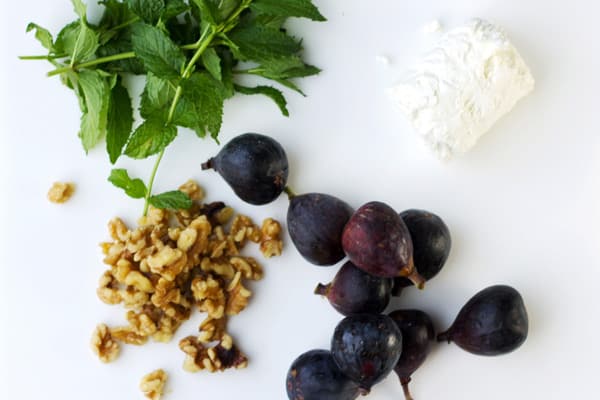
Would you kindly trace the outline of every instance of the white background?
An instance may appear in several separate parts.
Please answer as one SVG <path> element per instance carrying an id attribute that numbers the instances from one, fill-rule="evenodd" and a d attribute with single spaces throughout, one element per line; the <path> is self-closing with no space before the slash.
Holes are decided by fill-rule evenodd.
<path id="1" fill-rule="evenodd" d="M 514 285 L 524 297 L 530 316 L 530 335 L 523 347 L 509 355 L 493 358 L 474 357 L 453 345 L 438 345 L 411 384 L 416 399 L 596 399 L 600 355 L 597 336 L 600 325 L 598 306 L 600 224 L 600 141 L 598 115 L 600 84 L 599 7 L 592 1 L 483 0 L 477 1 L 315 1 L 329 21 L 323 24 L 296 20 L 289 24 L 291 31 L 303 37 L 307 59 L 325 70 L 321 75 L 299 82 L 309 97 L 288 93 L 290 118 L 282 117 L 268 100 L 258 97 L 237 97 L 226 104 L 222 142 L 249 130 L 274 136 L 287 150 L 291 166 L 289 183 L 297 192 L 320 191 L 340 196 L 356 207 L 370 200 L 385 201 L 399 210 L 416 207 L 433 211 L 445 219 L 453 235 L 453 249 L 445 270 L 421 292 L 408 289 L 393 307 L 419 307 L 433 315 L 438 331 L 447 328 L 462 305 L 477 291 L 496 282 Z M 140 399 L 139 377 L 160 366 L 170 372 L 168 399 L 285 399 L 284 377 L 293 358 L 311 348 L 327 348 L 332 330 L 341 317 L 322 299 L 311 294 L 316 283 L 329 281 L 337 268 L 318 268 L 305 263 L 287 239 L 284 256 L 265 262 L 266 278 L 252 287 L 256 294 L 247 311 L 231 320 L 230 331 L 251 360 L 249 369 L 216 374 L 183 372 L 177 340 L 195 332 L 202 315 L 182 327 L 172 343 L 125 348 L 117 362 L 103 366 L 87 346 L 96 322 L 123 323 L 123 309 L 102 304 L 95 296 L 96 281 L 104 269 L 97 243 L 107 239 L 106 222 L 117 215 L 132 223 L 140 215 L 142 203 L 126 197 L 105 181 L 111 167 L 101 146 L 86 157 L 77 138 L 79 112 L 76 97 L 55 79 L 45 78 L 49 63 L 17 60 L 17 55 L 43 53 L 32 34 L 24 34 L 28 21 L 35 21 L 55 33 L 75 17 L 67 0 L 7 2 L 2 13 L 0 177 L 2 181 L 0 247 L 0 388 L 5 399 Z M 448 28 L 473 17 L 489 18 L 504 26 L 538 81 L 536 90 L 484 137 L 472 152 L 444 165 L 433 158 L 386 98 L 384 91 L 435 37 L 423 35 L 421 27 L 436 17 Z M 156 191 L 168 190 L 193 177 L 205 186 L 209 200 L 223 200 L 258 220 L 271 215 L 285 222 L 286 199 L 259 208 L 241 203 L 215 173 L 200 171 L 199 164 L 219 150 L 215 142 L 197 140 L 191 132 L 183 131 L 167 152 L 158 175 Z M 70 202 L 62 206 L 51 205 L 45 195 L 53 180 L 75 181 L 78 190 Z M 374 400 L 399 399 L 402 395 L 395 376 L 390 375 L 369 397 Z M 140 162 L 123 159 L 117 165 L 147 178 L 153 159 Z M 393 63 L 387 67 L 376 61 L 377 55 L 389 55 Z"/>

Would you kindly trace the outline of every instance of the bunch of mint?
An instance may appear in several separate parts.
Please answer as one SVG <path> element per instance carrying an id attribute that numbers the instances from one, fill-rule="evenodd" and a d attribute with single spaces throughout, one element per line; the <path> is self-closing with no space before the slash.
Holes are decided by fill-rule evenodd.
<path id="1" fill-rule="evenodd" d="M 318 74 L 319 69 L 304 62 L 301 57 L 301 41 L 289 35 L 282 26 L 289 17 L 303 17 L 318 21 L 326 20 L 310 0 L 107 0 L 100 2 L 104 9 L 100 21 L 95 25 L 88 20 L 86 5 L 80 0 L 72 0 L 78 19 L 65 26 L 54 39 L 49 31 L 34 23 L 29 24 L 27 31 L 35 30 L 35 36 L 48 51 L 48 55 L 21 58 L 49 60 L 56 68 L 48 76 L 59 75 L 63 83 L 76 93 L 82 113 L 79 136 L 86 152 L 105 140 L 110 161 L 114 164 L 121 155 L 141 159 L 156 155 L 156 162 L 147 185 L 140 179 L 132 179 L 124 169 L 113 169 L 109 180 L 131 197 L 145 199 L 144 215 L 150 204 L 160 208 L 189 208 L 192 200 L 179 190 L 152 196 L 152 187 L 158 166 L 166 148 L 177 136 L 179 126 L 192 129 L 201 139 L 208 135 L 217 140 L 222 123 L 224 101 L 238 93 L 266 95 L 274 101 L 284 115 L 288 115 L 285 98 L 279 89 L 265 85 L 247 87 L 236 84 L 236 76 L 243 74 L 256 75 L 303 94 L 292 79 Z M 135 129 L 131 97 L 121 78 L 123 74 L 145 75 L 146 81 L 140 101 L 140 114 L 143 120 Z M 240 61 L 252 67 L 243 69 L 237 67 Z"/>

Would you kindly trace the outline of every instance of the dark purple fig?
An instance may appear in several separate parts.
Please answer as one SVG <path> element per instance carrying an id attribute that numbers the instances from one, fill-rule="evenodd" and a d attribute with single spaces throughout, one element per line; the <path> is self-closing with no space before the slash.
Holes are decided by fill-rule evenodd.
<path id="1" fill-rule="evenodd" d="M 400 380 L 406 400 L 412 400 L 408 385 L 411 380 L 411 376 L 423 363 L 427 357 L 435 340 L 435 332 L 431 319 L 425 312 L 418 310 L 398 310 L 389 314 L 401 331 L 403 339 L 403 350 L 400 358 L 394 369 Z"/>
<path id="2" fill-rule="evenodd" d="M 202 164 L 202 169 L 215 169 L 223 178 L 240 198 L 246 202 L 256 205 L 261 205 L 269 203 L 276 199 L 282 192 L 286 185 L 288 174 L 288 161 L 284 150 L 280 144 L 272 138 L 260 134 L 248 133 L 236 137 L 226 144 L 215 157 Z"/>
<path id="3" fill-rule="evenodd" d="M 370 202 L 359 208 L 352 216 L 345 227 L 342 236 L 342 245 L 346 254 L 353 263 L 364 271 L 373 275 L 392 278 L 399 277 L 407 277 L 421 289 L 425 283 L 414 267 L 412 241 L 408 230 L 401 217 L 389 206 L 380 202 Z"/>
<path id="4" fill-rule="evenodd" d="M 353 382 L 340 371 L 330 352 L 326 350 L 311 350 L 299 356 L 292 364 L 287 374 L 286 384 L 288 399 L 293 400 L 354 400 L 359 396 L 360 390 L 357 384 Z"/>
<path id="5" fill-rule="evenodd" d="M 415 267 L 421 276 L 427 281 L 434 277 L 443 267 L 449 255 L 451 247 L 451 236 L 448 228 L 442 219 L 433 213 L 424 210 L 410 209 L 399 214 L 409 230 L 413 245 L 413 257 Z M 399 296 L 403 288 L 413 285 L 411 281 L 405 278 L 396 278 L 394 281 L 393 295 Z"/>
<path id="6" fill-rule="evenodd" d="M 339 323 L 335 329 L 331 345 L 331 351 L 334 359 L 341 371 L 353 381 L 359 384 L 364 393 L 368 393 L 373 385 L 384 379 L 393 369 L 400 357 L 402 350 L 402 334 L 392 319 L 385 315 L 362 314 L 346 317 Z"/>
<path id="7" fill-rule="evenodd" d="M 451 327 L 446 331 L 438 335 L 437 340 L 442 341 L 454 342 L 460 347 L 469 352 L 479 355 L 491 356 L 509 353 L 521 346 L 526 339 L 528 332 L 528 317 L 521 294 L 512 287 L 503 285 L 495 285 L 487 288 L 479 292 L 474 296 L 463 306 Z"/>
<path id="8" fill-rule="evenodd" d="M 363 313 L 379 314 L 386 308 L 390 300 L 392 280 L 389 278 L 382 278 L 371 275 L 359 269 L 348 260 L 340 269 L 334 278 L 332 282 L 326 285 L 319 284 L 315 290 L 315 294 L 326 296 L 333 307 L 339 312 L 344 315 L 365 314 Z"/>
<path id="9" fill-rule="evenodd" d="M 348 204 L 337 198 L 326 194 L 316 193 L 309 193 L 302 195 L 290 195 L 290 202 L 287 214 L 287 220 L 288 230 L 293 243 L 303 257 L 308 261 L 317 265 L 334 265 L 345 257 L 341 242 L 342 231 L 354 211 Z"/>

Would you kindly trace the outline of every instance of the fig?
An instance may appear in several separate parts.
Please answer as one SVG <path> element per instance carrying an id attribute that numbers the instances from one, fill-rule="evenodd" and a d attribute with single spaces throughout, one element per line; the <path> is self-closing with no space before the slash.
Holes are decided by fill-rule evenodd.
<path id="1" fill-rule="evenodd" d="M 449 230 L 447 226 L 441 218 L 435 214 L 424 210 L 411 209 L 402 212 L 400 215 L 408 229 L 412 240 L 414 265 L 419 274 L 427 281 L 437 275 L 444 265 L 449 255 L 451 247 L 451 238 Z M 403 288 L 413 285 L 411 281 L 405 278 L 396 278 L 394 281 L 393 295 L 399 296 Z"/>
<path id="2" fill-rule="evenodd" d="M 352 207 L 336 197 L 320 193 L 311 193 L 300 195 L 294 195 L 290 192 L 290 202 L 287 214 L 287 220 L 288 230 L 293 243 L 301 255 L 312 264 L 323 266 L 334 265 L 345 257 L 341 242 L 342 231 L 353 212 Z"/>
<path id="3" fill-rule="evenodd" d="M 286 154 L 281 145 L 273 139 L 264 135 L 253 133 L 247 133 L 236 137 L 226 144 L 215 157 L 202 164 L 202 170 L 213 169 L 217 171 L 229 185 L 240 199 L 254 205 L 263 205 L 274 201 L 282 192 L 286 186 L 288 175 L 288 162 Z"/>
<path id="4" fill-rule="evenodd" d="M 388 278 L 377 277 L 366 273 L 358 268 L 348 261 L 340 269 L 337 273 L 332 282 L 326 285 L 319 284 L 315 290 L 315 294 L 323 295 L 328 299 L 330 303 L 337 311 L 346 316 L 356 314 L 370 313 L 375 314 L 381 313 L 387 306 L 390 300 L 392 280 Z"/>
<path id="5" fill-rule="evenodd" d="M 446 331 L 438 335 L 437 340 L 453 342 L 466 351 L 477 355 L 492 356 L 509 353 L 521 346 L 528 336 L 528 315 L 522 297 L 519 292 L 510 286 L 502 285 L 495 285 L 487 288 L 479 292 L 464 305 L 450 328 Z"/>
<path id="6" fill-rule="evenodd" d="M 292 364 L 287 374 L 286 384 L 288 399 L 293 400 L 354 400 L 359 396 L 360 392 L 357 384 L 353 382 L 340 371 L 330 352 L 326 350 L 311 350 L 299 356 Z"/>
<path id="7" fill-rule="evenodd" d="M 366 272 L 376 276 L 393 278 L 398 277 L 408 277 L 419 288 L 424 287 L 424 280 L 414 268 L 412 241 L 408 229 L 400 216 L 387 204 L 380 202 L 370 202 L 357 209 L 344 228 L 342 236 L 342 247 L 352 263 Z"/>
<path id="8" fill-rule="evenodd" d="M 362 314 L 346 317 L 336 326 L 331 345 L 331 351 L 334 359 L 340 370 L 352 380 L 358 384 L 363 393 L 368 393 L 373 385 L 384 379 L 393 369 L 400 357 L 402 350 L 402 334 L 392 319 L 385 315 Z"/>
<path id="9" fill-rule="evenodd" d="M 435 331 L 430 317 L 424 311 L 408 309 L 406 310 L 396 310 L 387 315 L 396 323 L 402 334 L 403 340 L 403 350 L 400 358 L 394 369 L 400 380 L 406 400 L 412 400 L 408 385 L 411 380 L 412 375 L 424 362 L 428 355 L 435 340 Z"/>

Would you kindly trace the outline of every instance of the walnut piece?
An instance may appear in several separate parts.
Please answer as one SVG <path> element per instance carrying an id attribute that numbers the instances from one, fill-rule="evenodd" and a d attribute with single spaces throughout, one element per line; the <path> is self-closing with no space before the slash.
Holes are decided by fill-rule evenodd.
<path id="1" fill-rule="evenodd" d="M 107 363 L 114 361 L 118 357 L 120 349 L 119 344 L 111 337 L 111 332 L 106 324 L 99 324 L 94 331 L 92 335 L 91 344 L 92 349 L 102 362 Z"/>
<path id="2" fill-rule="evenodd" d="M 233 340 L 229 335 L 225 335 L 219 343 L 212 347 L 207 347 L 196 338 L 192 336 L 185 338 L 180 341 L 180 348 L 186 355 L 183 367 L 187 372 L 197 372 L 201 370 L 205 370 L 212 372 L 223 371 L 230 368 L 234 368 L 239 369 L 247 367 L 247 357 L 233 344 Z"/>
<path id="3" fill-rule="evenodd" d="M 166 372 L 162 369 L 158 369 L 144 376 L 141 381 L 139 387 L 146 397 L 152 400 L 160 400 L 160 399 L 164 392 L 164 390 L 168 376 Z"/>
<path id="4" fill-rule="evenodd" d="M 100 245 L 108 268 L 101 277 L 97 291 L 98 297 L 107 304 L 122 304 L 126 311 L 126 325 L 110 328 L 100 324 L 94 333 L 92 344 L 95 352 L 105 363 L 114 360 L 118 356 L 120 344 L 143 345 L 150 339 L 159 342 L 169 342 L 183 322 L 189 319 L 194 309 L 207 314 L 200 326 L 198 337 L 190 336 L 179 343 L 186 356 L 184 368 L 190 371 L 208 370 L 213 372 L 235 367 L 246 367 L 247 359 L 235 346 L 227 331 L 228 317 L 238 314 L 247 307 L 252 294 L 245 286 L 246 281 L 263 279 L 263 269 L 255 259 L 240 254 L 248 242 L 260 244 L 261 251 L 267 257 L 280 254 L 282 248 L 280 223 L 268 217 L 259 228 L 248 216 L 234 214 L 234 210 L 220 202 L 199 204 L 205 194 L 197 183 L 189 181 L 179 188 L 191 197 L 194 203 L 190 209 L 169 211 L 150 207 L 147 215 L 139 220 L 137 227 L 129 227 L 122 219 L 114 218 L 108 223 L 108 232 L 111 240 Z M 154 382 L 158 384 L 161 378 L 151 375 L 143 392 L 154 393 L 149 398 L 159 398 L 161 390 L 154 390 Z"/>
<path id="5" fill-rule="evenodd" d="M 54 182 L 52 186 L 47 193 L 47 197 L 49 201 L 56 204 L 60 204 L 64 203 L 70 199 L 73 194 L 75 189 L 74 184 L 70 183 Z"/>

